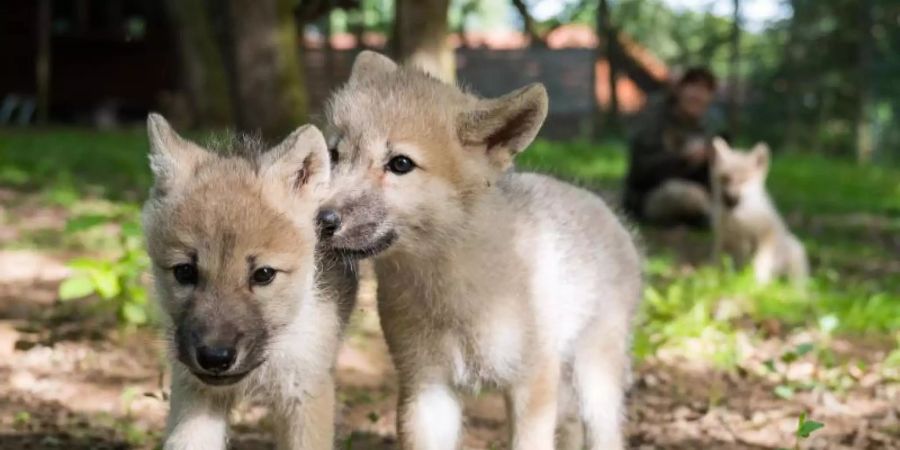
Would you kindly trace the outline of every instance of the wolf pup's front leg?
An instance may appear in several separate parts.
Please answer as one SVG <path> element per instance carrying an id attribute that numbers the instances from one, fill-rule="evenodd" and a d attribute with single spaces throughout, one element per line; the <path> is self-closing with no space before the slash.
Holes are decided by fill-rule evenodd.
<path id="1" fill-rule="evenodd" d="M 278 417 L 276 424 L 276 449 L 281 450 L 330 449 L 334 446 L 335 427 L 333 418 L 335 410 L 335 387 L 333 378 L 328 378 L 314 389 L 289 396 L 278 401 L 276 408 Z"/>
<path id="2" fill-rule="evenodd" d="M 558 400 L 557 395 L 560 379 L 560 363 L 551 358 L 541 361 L 540 367 L 525 380 L 512 386 L 508 391 L 506 397 L 508 414 L 511 420 L 510 425 L 512 450 L 553 450 L 556 429 L 557 409 Z"/>
<path id="3" fill-rule="evenodd" d="M 400 448 L 404 450 L 456 450 L 460 448 L 462 413 L 461 403 L 453 389 L 443 383 L 436 382 L 432 383 L 405 383 L 401 386 L 397 422 Z"/>
<path id="4" fill-rule="evenodd" d="M 196 390 L 185 377 L 192 376 L 174 371 L 173 376 L 166 436 L 164 450 L 222 450 L 226 449 L 227 433 L 227 417 L 231 401 L 229 397 L 214 398 Z"/>

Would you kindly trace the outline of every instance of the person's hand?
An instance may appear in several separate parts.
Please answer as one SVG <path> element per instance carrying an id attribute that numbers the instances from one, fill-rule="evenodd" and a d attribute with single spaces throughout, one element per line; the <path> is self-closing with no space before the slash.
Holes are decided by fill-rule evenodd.
<path id="1" fill-rule="evenodd" d="M 692 138 L 687 141 L 685 145 L 684 152 L 685 159 L 693 166 L 698 166 L 706 162 L 709 157 L 709 147 L 705 138 Z"/>

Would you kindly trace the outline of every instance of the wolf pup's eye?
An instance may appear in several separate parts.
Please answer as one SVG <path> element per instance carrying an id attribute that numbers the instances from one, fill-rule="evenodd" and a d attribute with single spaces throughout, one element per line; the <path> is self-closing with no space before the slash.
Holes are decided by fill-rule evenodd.
<path id="1" fill-rule="evenodd" d="M 253 284 L 258 285 L 266 285 L 272 282 L 276 274 L 276 270 L 270 267 L 263 267 L 254 271 L 252 275 L 252 280 Z"/>
<path id="2" fill-rule="evenodd" d="M 339 162 L 339 154 L 337 150 L 336 146 L 328 149 L 331 164 L 333 165 Z"/>
<path id="3" fill-rule="evenodd" d="M 402 175 L 408 173 L 413 170 L 416 166 L 414 162 L 408 157 L 404 155 L 394 156 L 388 163 L 386 168 L 395 174 Z"/>
<path id="4" fill-rule="evenodd" d="M 182 285 L 193 285 L 197 283 L 198 279 L 198 274 L 197 267 L 193 264 L 183 263 L 185 264 L 178 264 L 172 268 L 173 274 L 177 282 Z"/>

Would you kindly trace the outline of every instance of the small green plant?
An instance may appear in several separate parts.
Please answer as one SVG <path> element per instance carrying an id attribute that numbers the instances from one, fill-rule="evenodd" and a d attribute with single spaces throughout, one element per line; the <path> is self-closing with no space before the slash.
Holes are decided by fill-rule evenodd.
<path id="1" fill-rule="evenodd" d="M 780 376 L 780 384 L 774 388 L 775 395 L 784 399 L 789 399 L 793 397 L 797 391 L 811 386 L 811 383 L 802 383 L 788 379 L 788 374 L 790 365 L 805 355 L 816 349 L 815 345 L 811 343 L 802 343 L 790 350 L 783 352 L 779 358 L 780 362 L 784 364 L 783 370 L 779 370 L 774 359 L 764 360 L 764 365 L 767 370 Z"/>
<path id="2" fill-rule="evenodd" d="M 799 417 L 797 427 L 794 434 L 795 436 L 795 441 L 794 445 L 791 449 L 785 448 L 780 448 L 777 450 L 800 450 L 801 440 L 809 438 L 810 435 L 816 431 L 825 427 L 823 423 L 807 419 L 807 415 L 804 411 Z"/>
<path id="3" fill-rule="evenodd" d="M 26 411 L 20 411 L 15 414 L 13 421 L 15 425 L 20 426 L 26 426 L 31 420 L 31 414 Z"/>
<path id="4" fill-rule="evenodd" d="M 118 234 L 113 259 L 95 258 L 80 258 L 72 260 L 67 265 L 74 273 L 60 285 L 58 294 L 61 301 L 68 301 L 87 297 L 95 294 L 114 309 L 122 323 L 130 325 L 143 325 L 151 321 L 151 311 L 143 278 L 149 266 L 149 260 L 144 250 L 143 239 L 137 212 L 132 209 L 125 209 L 108 216 L 91 215 L 74 217 L 67 224 L 67 232 L 76 233 L 83 232 L 104 225 L 113 224 L 118 226 Z"/>

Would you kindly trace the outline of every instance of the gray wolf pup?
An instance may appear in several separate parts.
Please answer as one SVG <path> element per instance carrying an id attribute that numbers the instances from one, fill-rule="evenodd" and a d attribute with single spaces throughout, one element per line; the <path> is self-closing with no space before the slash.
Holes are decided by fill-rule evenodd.
<path id="1" fill-rule="evenodd" d="M 767 144 L 759 143 L 749 152 L 743 152 L 732 149 L 726 141 L 718 137 L 713 140 L 715 152 L 712 169 L 714 246 L 714 257 L 717 263 L 723 251 L 740 264 L 750 259 L 757 282 L 765 284 L 780 276 L 787 276 L 796 286 L 802 286 L 807 279 L 809 271 L 807 258 L 803 245 L 789 230 L 776 209 L 765 188 L 765 181 L 769 170 L 770 152 Z"/>
<path id="2" fill-rule="evenodd" d="M 151 167 L 156 180 L 143 212 L 143 221 L 159 301 L 167 324 L 172 366 L 171 406 L 164 449 L 225 449 L 228 417 L 231 407 L 244 397 L 255 396 L 268 404 L 274 418 L 278 449 L 320 450 L 333 448 L 335 396 L 332 372 L 342 330 L 355 298 L 355 280 L 349 267 L 316 259 L 317 237 L 314 218 L 329 179 L 328 153 L 323 136 L 314 126 L 304 126 L 291 133 L 281 144 L 265 152 L 260 144 L 248 140 L 238 141 L 230 153 L 208 151 L 178 136 L 162 117 L 152 113 L 148 119 Z"/>
<path id="3" fill-rule="evenodd" d="M 581 447 L 583 422 L 589 449 L 622 449 L 623 394 L 629 367 L 629 335 L 632 315 L 641 295 L 640 257 L 627 230 L 597 195 L 541 175 L 510 172 L 514 157 L 530 144 L 546 117 L 548 101 L 543 85 L 531 85 L 499 98 L 483 99 L 439 81 L 414 68 L 400 67 L 384 56 L 366 51 L 358 56 L 349 83 L 333 95 L 329 113 L 332 162 L 332 193 L 318 216 L 323 234 L 334 249 L 349 255 L 374 257 L 378 282 L 378 304 L 381 322 L 399 377 L 398 434 L 402 449 L 454 449 L 460 447 L 462 418 L 460 394 L 491 385 L 506 392 L 512 449 L 524 450 Z"/>

